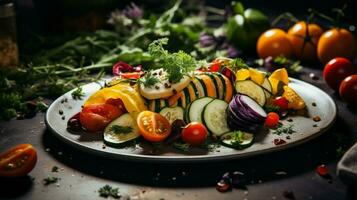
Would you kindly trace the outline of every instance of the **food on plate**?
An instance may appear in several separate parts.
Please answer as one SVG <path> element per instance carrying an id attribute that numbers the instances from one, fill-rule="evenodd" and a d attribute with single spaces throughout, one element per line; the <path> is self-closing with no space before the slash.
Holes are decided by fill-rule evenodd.
<path id="1" fill-rule="evenodd" d="M 4 152 L 0 154 L 0 177 L 19 177 L 27 175 L 35 167 L 37 160 L 37 153 L 34 147 L 30 144 L 22 144 L 15 146 Z"/>
<path id="2" fill-rule="evenodd" d="M 136 79 L 127 78 L 120 73 L 110 81 L 105 83 L 105 87 L 97 91 L 88 98 L 79 114 L 79 121 L 86 131 L 103 133 L 104 143 L 109 146 L 121 148 L 132 141 L 141 142 L 140 138 L 153 145 L 157 144 L 170 145 L 185 151 L 190 147 L 202 148 L 210 144 L 219 143 L 225 146 L 236 149 L 244 149 L 252 145 L 256 134 L 265 129 L 275 129 L 279 124 L 280 117 L 288 115 L 290 111 L 295 111 L 307 108 L 301 96 L 290 87 L 288 74 L 285 68 L 281 68 L 274 71 L 269 75 L 265 72 L 250 67 L 240 59 L 218 58 L 211 63 L 205 64 L 200 64 L 183 52 L 171 54 L 162 50 L 160 45 L 151 47 L 164 54 L 164 59 L 184 59 L 173 65 L 167 62 L 165 66 L 143 70 L 143 75 Z M 178 63 L 186 63 L 196 66 L 190 70 L 178 67 Z M 78 130 L 78 119 L 75 124 Z M 130 66 L 122 63 L 121 66 Z"/>
<path id="3" fill-rule="evenodd" d="M 318 25 L 313 23 L 309 23 L 304 21 L 300 21 L 296 23 L 288 30 L 287 35 L 288 33 L 288 38 L 292 46 L 293 52 L 296 58 L 300 60 L 307 61 L 313 61 L 317 60 L 317 54 L 316 52 L 318 41 L 323 32 L 323 29 Z"/>
<path id="4" fill-rule="evenodd" d="M 329 30 L 328 30 L 322 34 L 318 42 L 317 49 L 317 54 L 320 61 L 320 62 L 324 64 L 328 62 L 332 59 L 338 57 L 344 57 L 350 60 L 354 59 L 356 55 L 356 42 L 354 37 L 352 33 L 347 30 L 343 28 L 333 28 Z"/>
<path id="5" fill-rule="evenodd" d="M 351 105 L 355 104 L 357 101 L 357 75 L 353 75 L 346 77 L 341 83 L 339 90 L 339 93 L 342 99 Z"/>
<path id="6" fill-rule="evenodd" d="M 261 35 L 258 40 L 257 45 L 257 52 L 260 58 L 266 58 L 270 56 L 272 57 L 283 56 L 287 57 L 287 58 L 291 57 L 291 56 L 293 52 L 292 46 L 289 41 L 287 33 L 281 29 L 275 28 L 268 30 Z"/>
<path id="7" fill-rule="evenodd" d="M 339 57 L 335 58 L 334 58 L 327 63 L 323 71 L 323 77 L 328 86 L 336 91 L 338 91 L 341 83 L 347 76 L 357 73 L 357 69 L 353 67 L 353 66 L 352 62 L 345 58 Z"/>

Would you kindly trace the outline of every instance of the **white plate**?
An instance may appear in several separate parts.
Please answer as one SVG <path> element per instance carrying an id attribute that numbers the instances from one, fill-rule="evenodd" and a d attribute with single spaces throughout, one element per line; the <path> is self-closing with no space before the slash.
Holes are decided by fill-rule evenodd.
<path id="1" fill-rule="evenodd" d="M 83 90 L 85 94 L 83 100 L 74 100 L 71 96 L 71 91 L 63 95 L 53 102 L 47 111 L 46 116 L 46 123 L 49 129 L 64 142 L 84 151 L 111 158 L 139 161 L 176 162 L 205 161 L 228 160 L 241 158 L 275 151 L 295 146 L 310 140 L 320 135 L 328 129 L 334 123 L 336 116 L 336 105 L 329 95 L 318 88 L 305 82 L 295 79 L 291 79 L 290 85 L 305 101 L 308 108 L 310 118 L 300 116 L 288 117 L 294 122 L 283 121 L 284 125 L 293 124 L 296 132 L 290 135 L 290 139 L 286 139 L 287 134 L 277 135 L 271 132 L 257 134 L 255 142 L 251 147 L 241 150 L 236 150 L 222 146 L 212 151 L 204 151 L 200 149 L 194 149 L 186 154 L 168 147 L 164 149 L 157 154 L 152 152 L 152 149 L 147 146 L 139 146 L 120 149 L 107 146 L 103 148 L 102 134 L 92 134 L 88 133 L 80 134 L 75 134 L 69 133 L 66 129 L 66 124 L 68 119 L 75 114 L 80 111 L 82 105 L 88 97 L 100 88 L 99 83 L 91 83 L 83 86 Z M 279 138 L 284 139 L 287 143 L 279 145 L 274 145 L 273 140 Z M 322 120 L 315 123 L 312 119 L 313 116 L 319 116 Z M 60 116 L 59 111 L 62 110 L 64 114 Z M 63 103 L 63 99 L 69 100 Z M 314 102 L 317 106 L 312 106 Z M 61 118 L 65 116 L 65 121 Z"/>

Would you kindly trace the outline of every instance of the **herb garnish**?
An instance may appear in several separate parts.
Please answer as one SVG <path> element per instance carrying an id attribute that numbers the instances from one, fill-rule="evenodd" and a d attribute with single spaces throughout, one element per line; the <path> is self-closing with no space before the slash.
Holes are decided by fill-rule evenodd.
<path id="1" fill-rule="evenodd" d="M 98 190 L 100 196 L 105 198 L 110 197 L 116 198 L 120 198 L 119 192 L 119 188 L 114 188 L 108 185 L 106 185 L 104 186 Z"/>
<path id="2" fill-rule="evenodd" d="M 114 133 L 115 134 L 127 134 L 131 132 L 132 132 L 132 127 L 128 126 L 121 126 L 117 125 L 113 125 L 110 127 L 110 131 Z"/>
<path id="3" fill-rule="evenodd" d="M 139 80 L 144 86 L 145 87 L 150 87 L 154 85 L 159 82 L 159 79 L 157 77 L 153 76 L 151 72 L 148 72 L 145 76 L 139 79 Z"/>
<path id="4" fill-rule="evenodd" d="M 168 39 L 166 38 L 162 38 L 154 41 L 150 44 L 148 50 L 150 54 L 156 62 L 161 64 L 160 67 L 164 68 L 167 72 L 167 79 L 172 83 L 176 83 L 180 81 L 183 77 L 184 75 L 193 70 L 196 68 L 197 62 L 193 57 L 186 53 L 182 51 L 179 51 L 175 53 L 170 53 L 162 47 L 164 46 L 162 45 L 167 45 L 168 41 Z"/>
<path id="5" fill-rule="evenodd" d="M 77 89 L 72 92 L 71 95 L 74 100 L 81 100 L 84 95 L 84 93 L 82 87 L 77 87 Z"/>
<path id="6" fill-rule="evenodd" d="M 60 178 L 56 177 L 49 176 L 43 179 L 43 184 L 45 185 L 49 185 L 55 183 L 57 183 L 59 179 Z"/>
<path id="7" fill-rule="evenodd" d="M 264 106 L 264 110 L 266 111 L 266 113 L 274 112 L 277 113 L 280 111 L 280 107 L 276 105 L 270 105 L 268 104 Z"/>
<path id="8" fill-rule="evenodd" d="M 59 167 L 55 166 L 53 166 L 51 172 L 58 172 L 59 171 Z"/>
<path id="9" fill-rule="evenodd" d="M 284 134 L 291 134 L 297 132 L 293 129 L 293 125 L 292 124 L 288 126 L 283 126 L 283 124 L 282 123 L 278 123 L 277 129 L 272 133 L 275 134 L 279 135 Z"/>
<path id="10" fill-rule="evenodd" d="M 178 142 L 174 142 L 172 145 L 174 148 L 182 151 L 187 152 L 189 151 L 190 145 L 188 143 Z"/>

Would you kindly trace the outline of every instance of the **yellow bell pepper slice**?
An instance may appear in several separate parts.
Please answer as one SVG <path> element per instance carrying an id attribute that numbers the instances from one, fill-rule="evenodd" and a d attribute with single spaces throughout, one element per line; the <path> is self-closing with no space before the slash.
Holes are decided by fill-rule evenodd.
<path id="1" fill-rule="evenodd" d="M 249 68 L 249 72 L 251 80 L 260 85 L 262 85 L 264 81 L 265 77 L 265 74 L 256 69 L 252 68 Z"/>
<path id="2" fill-rule="evenodd" d="M 235 75 L 236 77 L 236 81 L 240 81 L 248 79 L 250 76 L 250 71 L 247 69 L 241 69 L 237 71 Z"/>
<path id="3" fill-rule="evenodd" d="M 286 85 L 288 85 L 289 82 L 287 70 L 285 68 L 281 68 L 276 70 L 271 74 L 269 78 L 268 78 L 272 86 L 273 94 L 276 94 L 278 91 L 278 87 L 280 81 Z"/>

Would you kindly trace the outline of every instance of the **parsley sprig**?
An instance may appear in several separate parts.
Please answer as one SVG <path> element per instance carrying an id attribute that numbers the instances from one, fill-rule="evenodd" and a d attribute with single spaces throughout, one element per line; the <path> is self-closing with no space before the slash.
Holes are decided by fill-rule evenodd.
<path id="1" fill-rule="evenodd" d="M 285 126 L 281 123 L 279 123 L 276 130 L 272 133 L 275 134 L 279 135 L 284 134 L 291 134 L 297 132 L 293 129 L 293 125 L 292 124 L 287 126 Z"/>
<path id="2" fill-rule="evenodd" d="M 128 126 L 121 126 L 117 125 L 113 125 L 110 127 L 110 131 L 114 133 L 115 134 L 127 134 L 131 132 L 132 132 L 132 127 Z"/>
<path id="3" fill-rule="evenodd" d="M 106 185 L 104 186 L 98 190 L 100 196 L 103 197 L 108 198 L 106 197 L 111 197 L 116 198 L 114 199 L 120 198 L 119 192 L 119 188 L 113 188 L 113 187 L 109 185 Z"/>

